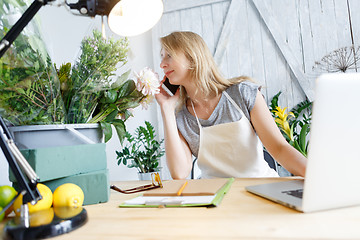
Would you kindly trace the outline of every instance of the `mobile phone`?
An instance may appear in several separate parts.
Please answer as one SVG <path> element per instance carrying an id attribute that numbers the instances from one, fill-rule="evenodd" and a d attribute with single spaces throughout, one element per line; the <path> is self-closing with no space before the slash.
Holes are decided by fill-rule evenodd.
<path id="1" fill-rule="evenodd" d="M 170 83 L 168 78 L 166 78 L 162 85 L 162 87 L 169 95 L 173 96 L 176 92 L 179 87 L 179 85 L 174 85 Z"/>

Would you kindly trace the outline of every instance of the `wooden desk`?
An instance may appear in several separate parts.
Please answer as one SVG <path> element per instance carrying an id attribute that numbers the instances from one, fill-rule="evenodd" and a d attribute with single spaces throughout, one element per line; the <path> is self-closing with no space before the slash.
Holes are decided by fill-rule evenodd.
<path id="1" fill-rule="evenodd" d="M 136 208 L 117 208 L 118 204 L 135 196 L 135 194 L 127 195 L 112 191 L 110 202 L 102 204 L 85 206 L 88 213 L 89 219 L 85 226 L 68 234 L 62 235 L 53 239 L 59 240 L 66 239 L 165 239 L 274 239 L 360 239 L 360 207 L 354 207 L 306 214 L 295 211 L 256 196 L 245 191 L 244 186 L 285 180 L 282 178 L 277 179 L 236 179 L 228 193 L 218 207 L 212 208 Z M 118 182 L 117 185 L 124 188 L 139 185 L 139 182 Z M 2 222 L 0 229 L 4 226 Z"/>

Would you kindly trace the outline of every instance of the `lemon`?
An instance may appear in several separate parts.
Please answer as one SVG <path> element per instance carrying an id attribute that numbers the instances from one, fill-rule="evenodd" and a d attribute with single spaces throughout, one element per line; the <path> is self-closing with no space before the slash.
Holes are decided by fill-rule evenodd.
<path id="1" fill-rule="evenodd" d="M 7 185 L 2 185 L 4 186 L 0 186 L 0 207 L 5 208 L 12 200 L 17 194 L 16 190 L 12 187 Z M 13 206 L 10 206 L 5 213 L 5 217 L 6 216 L 13 211 Z"/>
<path id="2" fill-rule="evenodd" d="M 48 208 L 46 209 L 34 212 L 30 215 L 30 226 L 32 227 L 36 227 L 41 225 L 45 225 L 51 223 L 54 217 L 54 212 L 53 208 Z"/>
<path id="3" fill-rule="evenodd" d="M 41 210 L 47 209 L 51 207 L 52 205 L 53 200 L 53 196 L 52 192 L 49 187 L 43 184 L 39 183 L 38 182 L 37 187 L 42 197 L 42 199 L 38 201 L 35 205 L 28 203 L 29 213 L 32 213 Z M 15 201 L 13 206 L 16 215 L 19 216 L 20 214 L 23 197 L 21 193 L 18 198 Z"/>
<path id="4" fill-rule="evenodd" d="M 55 207 L 81 207 L 84 201 L 84 194 L 81 188 L 75 184 L 71 183 L 66 183 L 62 185 L 61 185 L 57 188 L 54 190 L 53 205 Z"/>
<path id="5" fill-rule="evenodd" d="M 58 218 L 65 219 L 69 219 L 79 214 L 84 209 L 81 207 L 55 207 L 54 210 L 55 214 Z"/>

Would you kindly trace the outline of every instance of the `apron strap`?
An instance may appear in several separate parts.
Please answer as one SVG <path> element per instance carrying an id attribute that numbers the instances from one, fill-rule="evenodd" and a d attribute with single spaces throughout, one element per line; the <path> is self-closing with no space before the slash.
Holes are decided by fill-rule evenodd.
<path id="1" fill-rule="evenodd" d="M 234 106 L 244 117 L 245 115 L 239 106 L 229 95 L 226 91 L 223 91 L 224 94 L 227 98 Z"/>
<path id="2" fill-rule="evenodd" d="M 201 126 L 202 127 L 199 120 L 194 107 L 192 100 L 190 100 L 191 102 L 192 108 L 196 118 L 199 128 L 199 130 L 201 130 Z"/>
<path id="3" fill-rule="evenodd" d="M 245 117 L 245 115 L 239 106 L 229 95 L 226 91 L 221 92 L 224 93 L 224 94 L 227 98 L 240 113 Z M 199 120 L 197 115 L 192 101 L 191 102 L 192 108 L 194 112 L 199 128 L 200 130 L 202 127 Z"/>

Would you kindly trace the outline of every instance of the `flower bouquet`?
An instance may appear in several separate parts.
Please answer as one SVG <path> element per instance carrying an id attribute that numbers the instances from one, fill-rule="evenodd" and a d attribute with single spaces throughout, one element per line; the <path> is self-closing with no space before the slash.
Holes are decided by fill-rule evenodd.
<path id="1" fill-rule="evenodd" d="M 129 49 L 129 43 L 127 38 L 116 40 L 110 38 L 109 40 L 103 39 L 100 32 L 95 29 L 91 37 L 85 37 L 81 43 L 81 53 L 73 66 L 69 63 L 63 64 L 57 69 L 56 65 L 53 65 L 41 37 L 36 24 L 32 22 L 29 27 L 25 29 L 15 41 L 12 46 L 0 60 L 0 113 L 8 124 L 16 126 L 25 125 L 92 123 L 100 123 L 107 141 L 112 137 L 112 124 L 115 128 L 122 143 L 126 130 L 124 122 L 131 116 L 131 110 L 140 105 L 145 106 L 156 92 L 160 84 L 156 74 L 147 68 L 136 75 L 136 81 L 129 79 L 130 69 L 116 78 L 115 71 L 127 64 L 127 56 Z M 18 14 L 22 14 L 19 9 L 26 4 L 20 0 L 11 0 L 11 4 L 0 4 L 0 24 L 6 32 L 11 26 L 12 11 Z M 0 32 L 0 38 L 4 34 Z"/>
<path id="2" fill-rule="evenodd" d="M 127 80 L 129 71 L 124 74 L 106 90 L 104 91 L 102 96 L 94 113 L 95 115 L 87 123 L 95 123 L 100 122 L 102 128 L 105 136 L 105 141 L 108 141 L 112 135 L 111 125 L 113 125 L 117 132 L 120 142 L 123 143 L 126 131 L 124 122 L 132 115 L 132 110 L 141 104 L 144 109 L 147 109 L 149 103 L 154 99 L 154 95 L 159 92 L 160 82 L 157 74 L 150 69 L 146 67 L 138 74 L 135 73 L 136 77 L 136 82 L 132 80 Z"/>
<path id="3" fill-rule="evenodd" d="M 136 81 L 129 79 L 130 70 L 124 73 L 114 81 L 111 77 L 115 75 L 113 72 L 121 65 L 122 66 L 127 63 L 128 42 L 127 38 L 117 41 L 103 39 L 100 32 L 95 30 L 92 38 L 85 38 L 82 42 L 81 48 L 82 52 L 78 60 L 72 68 L 70 63 L 62 65 L 57 72 L 60 80 L 62 94 L 67 112 L 67 123 L 100 123 L 106 142 L 112 137 L 112 131 L 111 124 L 115 127 L 121 144 L 124 139 L 126 128 L 124 123 L 132 114 L 132 110 L 141 104 L 145 107 L 159 90 L 160 82 L 157 74 L 148 68 L 144 68 L 139 74 L 135 73 Z"/>

